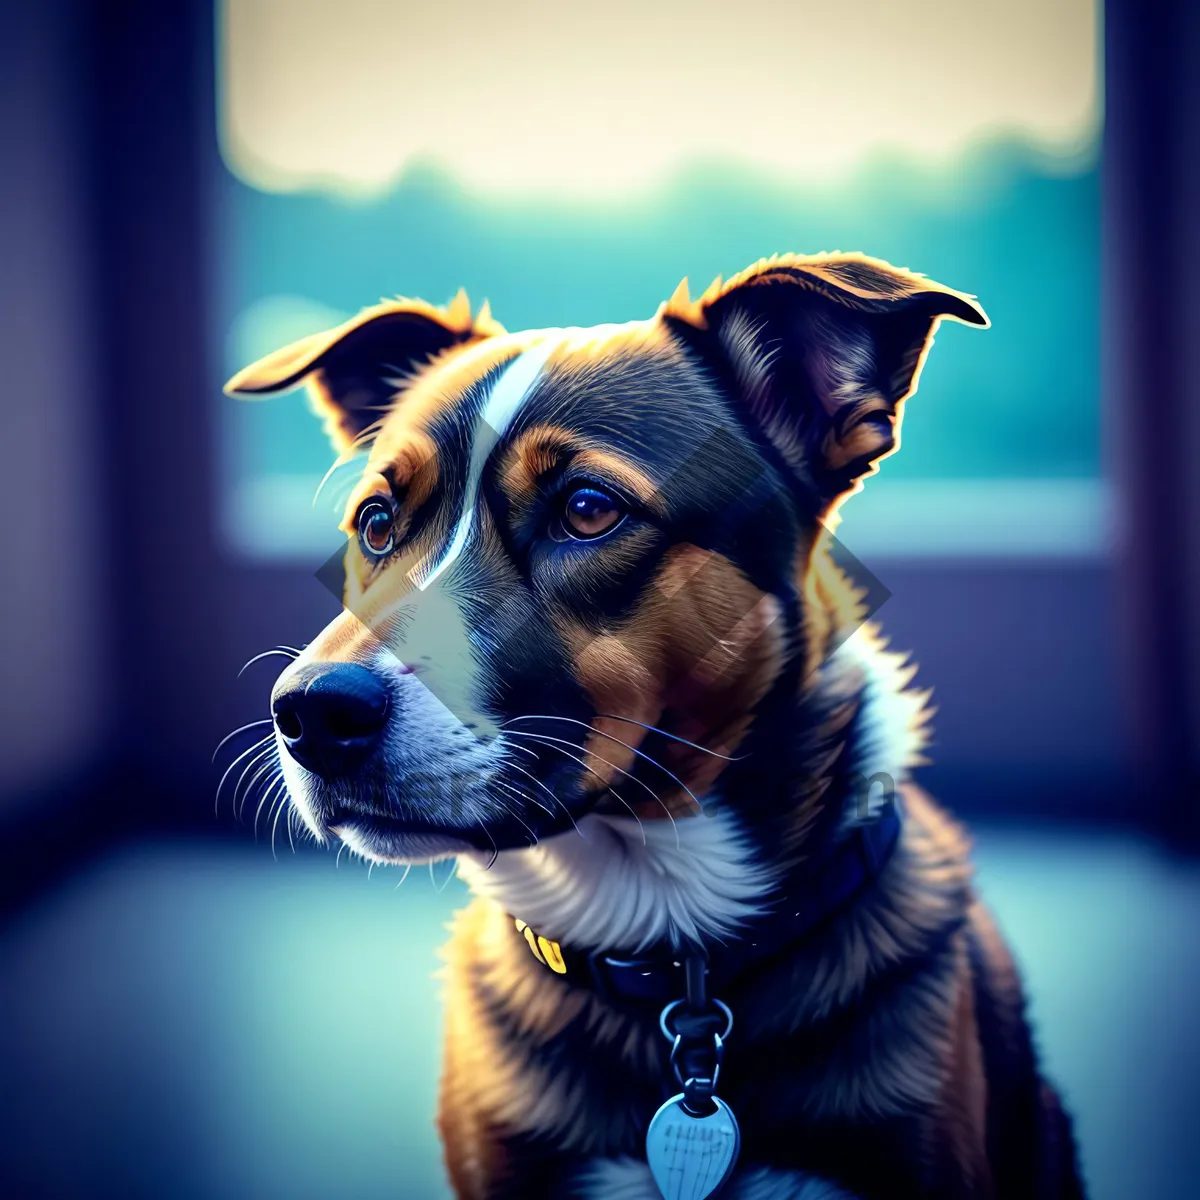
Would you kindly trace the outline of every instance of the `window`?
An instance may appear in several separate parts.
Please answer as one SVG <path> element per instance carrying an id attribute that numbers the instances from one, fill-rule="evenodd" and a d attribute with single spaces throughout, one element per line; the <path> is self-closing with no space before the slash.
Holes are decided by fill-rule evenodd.
<path id="1" fill-rule="evenodd" d="M 983 10 L 934 0 L 713 4 L 523 4 L 514 12 L 467 4 L 449 33 L 435 6 L 353 2 L 279 6 L 267 0 L 227 0 L 220 9 L 221 138 L 229 174 L 224 255 L 228 371 L 395 292 L 443 301 L 463 286 L 511 329 L 648 317 L 686 274 L 695 290 L 774 251 L 863 250 L 978 295 L 994 324 L 986 333 L 944 324 L 917 396 L 906 412 L 903 449 L 845 510 L 845 539 L 858 554 L 1097 554 L 1105 549 L 1107 493 L 1101 473 L 1099 399 L 1099 104 L 1097 11 L 1082 0 L 1027 0 Z M 332 500 L 310 503 L 332 456 L 299 394 L 263 404 L 223 402 L 228 467 L 224 527 L 233 546 L 253 556 L 310 557 L 334 544 Z"/>

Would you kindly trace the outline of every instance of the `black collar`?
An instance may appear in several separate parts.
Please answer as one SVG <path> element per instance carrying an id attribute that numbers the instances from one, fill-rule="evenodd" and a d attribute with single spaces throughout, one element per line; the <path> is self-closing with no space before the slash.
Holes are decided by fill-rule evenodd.
<path id="1" fill-rule="evenodd" d="M 727 982 L 801 941 L 846 908 L 874 884 L 898 844 L 902 821 L 899 798 L 889 800 L 874 819 L 857 825 L 850 834 L 801 886 L 776 893 L 769 911 L 747 924 L 740 936 L 707 948 L 710 993 L 717 994 Z M 590 988 L 606 1000 L 634 1004 L 664 1004 L 685 994 L 683 961 L 688 950 L 664 945 L 656 947 L 633 959 L 596 952 L 576 952 L 535 932 L 523 920 L 515 919 L 515 928 L 539 962 L 574 986 Z"/>

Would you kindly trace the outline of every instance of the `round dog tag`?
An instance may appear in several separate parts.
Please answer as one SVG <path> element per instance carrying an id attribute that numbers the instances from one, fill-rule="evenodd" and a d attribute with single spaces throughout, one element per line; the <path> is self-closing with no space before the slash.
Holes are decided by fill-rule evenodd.
<path id="1" fill-rule="evenodd" d="M 648 1165 L 664 1200 L 702 1200 L 716 1193 L 732 1173 L 740 1148 L 740 1131 L 733 1113 L 722 1100 L 714 1096 L 715 1111 L 705 1116 L 693 1116 L 683 1106 L 684 1095 L 680 1093 L 664 1103 L 655 1114 L 647 1131 L 646 1148 Z"/>

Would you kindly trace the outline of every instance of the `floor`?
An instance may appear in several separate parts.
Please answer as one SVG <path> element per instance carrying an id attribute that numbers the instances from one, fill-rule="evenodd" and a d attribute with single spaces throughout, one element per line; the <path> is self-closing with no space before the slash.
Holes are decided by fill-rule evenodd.
<path id="1" fill-rule="evenodd" d="M 432 1120 L 439 1051 L 436 948 L 461 893 L 459 882 L 417 871 L 397 890 L 397 874 L 334 863 L 333 855 L 272 856 L 267 847 L 174 844 L 135 846 L 92 866 L 0 929 L 0 1180 L 5 1195 L 241 1198 L 400 1197 L 419 1200 L 446 1196 Z M 1047 1066 L 1076 1114 L 1085 1167 L 1094 1200 L 1191 1200 L 1200 1168 L 1200 867 L 1175 863 L 1129 837 L 994 829 L 979 830 L 977 855 L 983 887 L 1025 966 Z"/>

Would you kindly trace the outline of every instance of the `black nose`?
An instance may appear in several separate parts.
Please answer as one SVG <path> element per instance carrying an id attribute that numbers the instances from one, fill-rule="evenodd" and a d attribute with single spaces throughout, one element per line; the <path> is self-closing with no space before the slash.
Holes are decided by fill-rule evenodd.
<path id="1" fill-rule="evenodd" d="M 280 681 L 271 700 L 275 725 L 293 758 L 302 766 L 324 777 L 344 775 L 359 767 L 380 742 L 388 714 L 389 694 L 381 680 L 372 671 L 356 664 L 326 664 L 307 665 Z"/>

